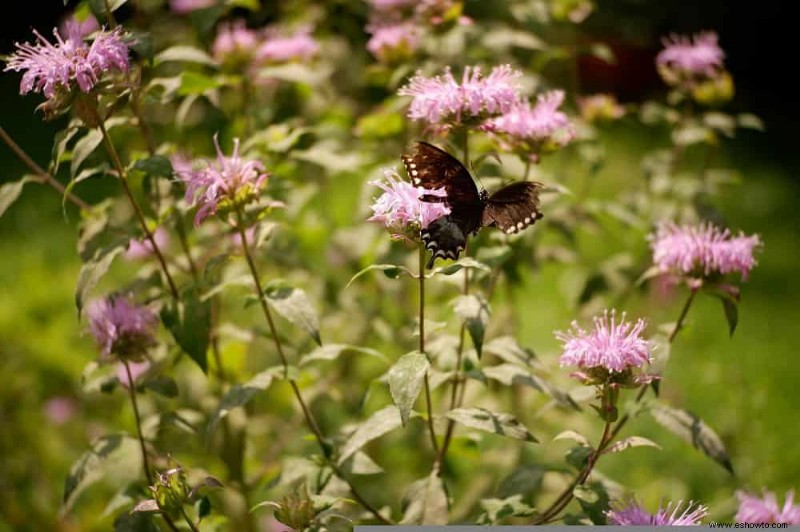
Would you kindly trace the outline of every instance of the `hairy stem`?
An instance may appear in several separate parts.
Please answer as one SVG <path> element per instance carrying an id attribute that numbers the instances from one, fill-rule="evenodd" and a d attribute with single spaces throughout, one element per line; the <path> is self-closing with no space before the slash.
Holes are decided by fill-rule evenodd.
<path id="1" fill-rule="evenodd" d="M 67 189 L 63 185 L 48 172 L 41 167 L 18 145 L 4 129 L 0 125 L 0 137 L 9 147 L 20 160 L 38 177 L 45 183 L 49 185 L 58 191 L 63 195 Z M 82 210 L 89 210 L 93 207 L 71 192 L 66 194 L 66 199 L 70 201 Z"/>
<path id="2" fill-rule="evenodd" d="M 128 383 L 128 389 L 134 414 L 138 437 L 141 451 L 143 468 L 148 485 L 152 485 L 153 481 L 150 470 L 148 456 L 146 446 L 141 427 L 141 422 L 133 376 L 128 361 L 124 359 L 122 361 L 126 372 Z"/>
<path id="3" fill-rule="evenodd" d="M 425 317 L 425 249 L 424 245 L 420 245 L 418 254 L 419 256 L 419 273 L 418 277 L 419 287 L 419 352 L 429 358 L 425 350 L 425 329 L 424 325 Z M 428 429 L 433 449 L 439 463 L 439 449 L 434 428 L 434 421 L 433 416 L 429 377 L 429 372 L 426 370 L 424 377 L 424 385 L 428 423 Z"/>

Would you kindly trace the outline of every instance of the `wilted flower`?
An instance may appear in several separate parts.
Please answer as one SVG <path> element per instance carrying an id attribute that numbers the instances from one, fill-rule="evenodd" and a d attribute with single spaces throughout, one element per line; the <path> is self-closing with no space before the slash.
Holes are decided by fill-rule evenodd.
<path id="1" fill-rule="evenodd" d="M 676 35 L 663 39 L 664 49 L 656 56 L 656 63 L 664 79 L 669 83 L 677 82 L 682 78 L 712 78 L 722 70 L 725 54 L 718 44 L 718 37 L 716 33 L 708 31 L 700 33 L 692 37 Z"/>
<path id="2" fill-rule="evenodd" d="M 17 51 L 10 56 L 5 70 L 24 71 L 20 86 L 20 93 L 41 92 L 49 99 L 59 91 L 70 92 L 76 85 L 83 92 L 88 93 L 94 88 L 103 74 L 112 70 L 127 71 L 129 67 L 128 49 L 122 38 L 120 29 L 98 33 L 91 45 L 84 42 L 76 26 L 69 26 L 64 38 L 57 29 L 52 30 L 56 40 L 55 46 L 34 29 L 37 43 L 16 44 Z"/>
<path id="3" fill-rule="evenodd" d="M 113 355 L 126 359 L 137 361 L 142 360 L 147 349 L 155 344 L 155 334 L 158 321 L 154 313 L 147 307 L 138 305 L 127 298 L 122 296 L 115 296 L 94 301 L 88 307 L 89 327 L 91 332 L 101 349 L 101 355 L 107 358 Z"/>
<path id="4" fill-rule="evenodd" d="M 217 165 L 208 162 L 208 167 L 198 170 L 176 170 L 176 174 L 184 181 L 187 187 L 185 198 L 186 202 L 199 208 L 194 219 L 195 225 L 199 225 L 210 215 L 216 213 L 221 204 L 234 207 L 245 204 L 256 198 L 268 178 L 263 165 L 258 161 L 242 159 L 239 154 L 239 139 L 234 139 L 233 155 L 229 158 L 223 154 L 218 142 L 218 138 L 215 134 L 214 141 L 217 153 Z"/>
<path id="5" fill-rule="evenodd" d="M 500 135 L 510 143 L 512 148 L 521 149 L 534 159 L 538 153 L 543 147 L 549 149 L 562 146 L 571 141 L 574 136 L 574 130 L 567 116 L 558 109 L 564 101 L 564 91 L 552 91 L 539 96 L 535 107 L 531 107 L 530 103 L 526 101 L 519 101 L 501 115 L 491 119 L 482 125 L 482 129 Z"/>
<path id="6" fill-rule="evenodd" d="M 65 19 L 62 23 L 59 28 L 60 33 L 66 35 L 75 35 L 83 38 L 100 29 L 100 25 L 94 16 L 88 13 L 84 18 L 79 18 L 73 14 Z"/>
<path id="7" fill-rule="evenodd" d="M 654 263 L 661 272 L 696 277 L 706 277 L 714 273 L 725 274 L 738 271 L 744 280 L 756 264 L 753 252 L 763 244 L 758 235 L 746 236 L 740 232 L 739 236 L 733 237 L 727 229 L 721 229 L 709 223 L 705 223 L 695 226 L 679 226 L 671 222 L 661 222 L 650 237 Z"/>
<path id="8" fill-rule="evenodd" d="M 423 195 L 446 197 L 445 189 L 427 190 L 404 181 L 392 170 L 384 170 L 385 181 L 371 181 L 370 183 L 380 188 L 385 192 L 377 198 L 371 207 L 374 214 L 367 220 L 381 222 L 389 229 L 393 236 L 400 238 L 404 236 L 419 237 L 419 231 L 427 227 L 433 221 L 448 214 L 450 210 L 444 203 L 428 202 L 420 200 Z"/>
<path id="9" fill-rule="evenodd" d="M 678 501 L 675 505 L 671 501 L 665 508 L 659 508 L 655 514 L 650 514 L 635 499 L 631 499 L 627 504 L 618 504 L 606 513 L 610 525 L 667 526 L 699 526 L 700 522 L 708 513 L 707 507 L 699 504 L 692 510 L 694 504 L 691 500 L 682 512 L 683 501 Z"/>
<path id="10" fill-rule="evenodd" d="M 218 0 L 170 0 L 169 4 L 172 11 L 179 14 L 187 14 L 193 11 L 212 7 L 218 4 Z"/>
<path id="11" fill-rule="evenodd" d="M 612 121 L 621 118 L 625 113 L 624 107 L 620 105 L 616 98 L 613 94 L 605 94 L 599 93 L 579 98 L 578 102 L 582 118 L 590 123 L 601 121 Z"/>
<path id="12" fill-rule="evenodd" d="M 217 61 L 226 65 L 235 66 L 246 64 L 249 62 L 259 44 L 259 38 L 257 32 L 251 29 L 247 28 L 243 20 L 237 20 L 233 22 L 225 22 L 221 23 L 218 29 L 216 37 L 212 45 L 212 54 Z"/>
<path id="13" fill-rule="evenodd" d="M 147 258 L 154 254 L 153 247 L 149 239 L 146 238 L 131 240 L 127 250 L 124 255 L 127 260 L 139 260 Z M 153 237 L 159 249 L 165 248 L 168 244 L 170 239 L 169 234 L 164 227 L 157 227 L 153 233 Z"/>
<path id="14" fill-rule="evenodd" d="M 787 492 L 784 505 L 779 507 L 775 493 L 764 490 L 762 499 L 742 491 L 737 491 L 736 495 L 739 501 L 739 507 L 735 517 L 736 523 L 780 523 L 790 525 L 800 525 L 800 505 L 793 504 L 794 493 L 793 489 Z"/>
<path id="15" fill-rule="evenodd" d="M 280 63 L 294 61 L 307 61 L 316 56 L 319 50 L 319 44 L 311 34 L 311 28 L 303 27 L 291 35 L 285 35 L 275 28 L 266 29 L 264 42 L 258 47 L 255 53 L 255 61 L 260 64 Z"/>
<path id="16" fill-rule="evenodd" d="M 412 23 L 401 23 L 390 25 L 371 25 L 366 30 L 373 34 L 367 44 L 367 50 L 371 53 L 378 59 L 385 62 L 391 62 L 404 59 L 410 57 L 416 50 L 419 44 L 419 32 L 416 26 Z"/>
<path id="17" fill-rule="evenodd" d="M 563 342 L 563 353 L 560 359 L 560 367 L 574 365 L 581 369 L 590 370 L 598 369 L 605 372 L 618 373 L 650 363 L 650 345 L 641 335 L 647 323 L 640 318 L 634 325 L 625 321 L 626 316 L 623 312 L 621 319 L 616 320 L 616 311 L 611 312 L 605 311 L 602 317 L 594 317 L 594 331 L 586 331 L 573 321 L 570 330 L 566 332 L 556 331 L 556 337 Z"/>
<path id="18" fill-rule="evenodd" d="M 481 119 L 509 111 L 519 98 L 517 80 L 522 76 L 521 72 L 512 69 L 510 65 L 501 65 L 493 68 L 489 76 L 482 77 L 480 67 L 465 67 L 460 85 L 447 67 L 443 75 L 430 78 L 425 77 L 419 72 L 404 86 L 399 89 L 398 94 L 413 97 L 408 113 L 409 117 L 414 120 L 422 120 L 435 127 L 446 127 L 459 124 L 468 119 Z"/>

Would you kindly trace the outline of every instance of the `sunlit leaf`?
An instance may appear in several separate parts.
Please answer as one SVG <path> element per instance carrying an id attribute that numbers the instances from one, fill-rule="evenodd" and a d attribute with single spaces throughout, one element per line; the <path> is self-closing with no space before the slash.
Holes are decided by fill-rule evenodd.
<path id="1" fill-rule="evenodd" d="M 645 446 L 654 447 L 660 449 L 662 448 L 656 443 L 644 437 L 632 436 L 615 442 L 604 450 L 602 454 L 608 454 L 620 452 L 629 448 Z"/>
<path id="2" fill-rule="evenodd" d="M 70 172 L 74 179 L 77 174 L 80 167 L 83 163 L 97 148 L 103 140 L 103 136 L 99 129 L 90 129 L 87 134 L 77 141 L 72 151 L 72 156 Z"/>
<path id="3" fill-rule="evenodd" d="M 448 523 L 448 497 L 442 480 L 437 469 L 434 469 L 428 477 L 415 482 L 408 488 L 404 503 L 404 513 L 400 524 L 409 525 L 444 525 Z"/>
<path id="4" fill-rule="evenodd" d="M 469 333 L 479 358 L 481 357 L 485 331 L 489 318 L 489 308 L 488 303 L 482 296 L 471 294 L 457 297 L 454 306 L 455 312 L 463 321 Z"/>
<path id="5" fill-rule="evenodd" d="M 385 362 L 388 362 L 387 357 L 378 351 L 370 348 L 345 344 L 326 344 L 317 348 L 307 355 L 303 356 L 300 362 L 301 366 L 306 365 L 312 362 L 321 361 L 333 361 L 343 354 L 348 352 L 359 353 L 380 359 Z"/>
<path id="6" fill-rule="evenodd" d="M 243 406 L 251 400 L 259 393 L 268 389 L 274 380 L 284 370 L 281 368 L 271 368 L 256 375 L 244 384 L 238 384 L 233 386 L 222 398 L 217 408 L 209 421 L 207 428 L 206 437 L 209 438 L 213 435 L 219 423 L 235 408 Z"/>
<path id="7" fill-rule="evenodd" d="M 26 183 L 38 181 L 38 177 L 31 175 L 25 175 L 22 179 L 1 185 L 0 186 L 0 218 L 8 208 L 16 201 L 20 194 L 23 187 Z"/>
<path id="8" fill-rule="evenodd" d="M 350 436 L 342 448 L 339 455 L 338 462 L 339 465 L 343 464 L 347 459 L 369 442 L 401 426 L 402 424 L 400 413 L 396 406 L 390 405 L 372 414 L 366 421 L 362 422 L 354 432 Z"/>
<path id="9" fill-rule="evenodd" d="M 155 65 L 171 61 L 198 63 L 212 66 L 216 65 L 216 61 L 202 49 L 186 45 L 177 45 L 166 49 L 156 55 L 154 59 Z"/>
<path id="10" fill-rule="evenodd" d="M 319 329 L 319 322 L 316 310 L 303 290 L 285 285 L 279 280 L 266 286 L 264 291 L 267 302 L 273 308 L 284 318 L 305 330 L 314 340 L 318 345 L 322 344 Z"/>
<path id="11" fill-rule="evenodd" d="M 118 241 L 108 247 L 102 248 L 97 251 L 94 258 L 86 263 L 81 267 L 76 285 L 75 297 L 75 301 L 79 317 L 82 313 L 87 295 L 95 287 L 98 282 L 107 272 L 115 258 L 125 250 L 125 246 L 122 242 Z"/>
<path id="12" fill-rule="evenodd" d="M 401 422 L 404 427 L 407 423 L 411 412 L 423 385 L 425 375 L 430 365 L 425 355 L 416 352 L 403 355 L 388 372 L 388 384 L 393 401 L 400 411 Z"/>
<path id="13" fill-rule="evenodd" d="M 403 266 L 388 264 L 373 264 L 361 270 L 352 277 L 345 288 L 349 287 L 356 279 L 371 271 L 381 271 L 388 277 L 392 279 L 399 277 L 402 273 L 406 273 L 410 275 L 413 275 L 408 269 Z"/>
<path id="14" fill-rule="evenodd" d="M 183 351 L 201 368 L 203 372 L 207 372 L 207 353 L 210 342 L 211 326 L 211 306 L 210 301 L 201 299 L 198 290 L 194 285 L 183 291 L 178 302 L 171 301 L 161 309 L 161 319 L 164 324 Z"/>
<path id="15" fill-rule="evenodd" d="M 479 524 L 496 524 L 509 517 L 527 517 L 531 516 L 535 513 L 535 509 L 523 502 L 521 494 L 515 494 L 505 498 L 494 498 L 484 499 L 480 501 L 480 505 L 484 513 L 479 519 Z"/>
<path id="16" fill-rule="evenodd" d="M 512 415 L 505 413 L 495 413 L 483 408 L 459 408 L 450 411 L 445 414 L 446 417 L 466 426 L 472 428 L 516 439 L 533 442 L 539 441 L 529 432 L 527 428 Z"/>

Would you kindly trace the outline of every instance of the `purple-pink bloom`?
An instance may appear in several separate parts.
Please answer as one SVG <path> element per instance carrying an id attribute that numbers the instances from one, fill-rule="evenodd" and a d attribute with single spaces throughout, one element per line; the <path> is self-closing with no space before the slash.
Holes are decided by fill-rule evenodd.
<path id="1" fill-rule="evenodd" d="M 419 72 L 404 86 L 398 90 L 398 94 L 413 97 L 407 116 L 414 120 L 422 120 L 433 126 L 444 126 L 460 124 L 464 118 L 483 118 L 509 111 L 519 98 L 519 85 L 517 81 L 522 75 L 519 71 L 512 69 L 510 65 L 495 66 L 487 77 L 482 76 L 480 67 L 465 67 L 460 84 L 454 77 L 449 67 L 446 68 L 444 74 L 430 78 L 424 76 Z"/>
<path id="2" fill-rule="evenodd" d="M 294 61 L 308 61 L 319 53 L 319 44 L 311 34 L 311 28 L 304 26 L 291 35 L 285 35 L 275 28 L 269 28 L 265 31 L 264 40 L 255 53 L 255 61 L 260 64 L 280 63 Z"/>
<path id="3" fill-rule="evenodd" d="M 633 498 L 626 503 L 614 505 L 606 514 L 609 525 L 636 526 L 697 526 L 701 524 L 701 520 L 708 515 L 708 508 L 699 504 L 693 509 L 694 502 L 690 501 L 682 512 L 683 500 L 678 501 L 675 505 L 671 502 L 664 508 L 659 508 L 655 514 L 651 514 L 645 510 L 641 504 Z"/>
<path id="4" fill-rule="evenodd" d="M 214 141 L 217 153 L 217 164 L 213 165 L 209 160 L 206 168 L 195 170 L 176 170 L 176 174 L 183 180 L 187 187 L 185 198 L 186 202 L 199 208 L 194 219 L 195 225 L 199 225 L 209 216 L 217 212 L 220 201 L 227 200 L 234 202 L 247 199 L 258 194 L 269 177 L 262 163 L 258 161 L 244 159 L 239 156 L 239 139 L 234 139 L 234 147 L 232 156 L 228 157 L 223 154 L 218 142 L 218 138 L 215 134 Z"/>
<path id="5" fill-rule="evenodd" d="M 733 237 L 728 229 L 721 229 L 709 223 L 692 226 L 685 225 L 679 226 L 671 222 L 662 222 L 657 227 L 655 232 L 650 237 L 654 263 L 661 272 L 695 276 L 708 276 L 714 273 L 725 274 L 738 271 L 745 280 L 755 264 L 754 251 L 762 245 L 759 235 L 747 236 L 740 232 L 738 236 Z"/>
<path id="6" fill-rule="evenodd" d="M 574 320 L 568 332 L 556 331 L 556 338 L 563 342 L 563 353 L 560 359 L 560 367 L 572 365 L 585 369 L 602 368 L 611 372 L 622 372 L 630 368 L 639 367 L 650 362 L 650 345 L 641 335 L 647 323 L 641 318 L 634 324 L 624 321 L 627 315 L 623 312 L 621 319 L 617 320 L 615 310 L 610 312 L 606 310 L 602 317 L 594 317 L 594 331 L 583 330 Z"/>
<path id="7" fill-rule="evenodd" d="M 38 32 L 33 30 L 38 42 L 32 43 L 16 44 L 17 50 L 10 58 L 4 70 L 24 71 L 20 86 L 20 93 L 41 92 L 48 98 L 52 98 L 58 89 L 70 90 L 75 83 L 83 92 L 89 92 L 98 82 L 103 73 L 113 70 L 127 71 L 129 67 L 128 48 L 122 38 L 120 29 L 98 33 L 91 45 L 84 42 L 76 27 L 71 25 L 63 38 L 57 29 L 52 30 L 57 43 L 53 45 Z"/>
<path id="8" fill-rule="evenodd" d="M 736 495 L 739 501 L 739 507 L 735 517 L 736 523 L 780 523 L 790 525 L 800 525 L 800 505 L 794 505 L 794 490 L 788 490 L 784 504 L 780 508 L 775 493 L 764 490 L 762 498 L 742 491 L 737 491 Z"/>
<path id="9" fill-rule="evenodd" d="M 129 246 L 124 255 L 127 260 L 140 260 L 148 258 L 154 254 L 154 249 L 149 239 L 144 237 L 141 239 L 133 239 L 129 242 Z M 169 244 L 169 234 L 164 227 L 160 226 L 153 231 L 153 237 L 159 249 L 162 250 Z"/>
<path id="10" fill-rule="evenodd" d="M 217 5 L 218 1 L 216 0 L 170 0 L 170 9 L 174 12 L 180 14 L 187 14 L 196 10 L 208 8 Z"/>
<path id="11" fill-rule="evenodd" d="M 403 23 L 388 25 L 371 25 L 366 28 L 372 35 L 366 46 L 368 51 L 374 56 L 382 61 L 388 61 L 396 57 L 404 57 L 409 55 L 415 51 L 419 45 L 419 29 L 412 23 Z"/>
<path id="12" fill-rule="evenodd" d="M 574 136 L 574 130 L 567 116 L 557 109 L 564 103 L 564 91 L 556 90 L 538 96 L 536 105 L 532 107 L 528 101 L 518 101 L 508 110 L 501 115 L 487 121 L 481 128 L 485 130 L 506 135 L 515 140 L 534 143 L 552 139 L 556 133 L 561 132 L 566 134 L 559 144 L 567 144 Z"/>
<path id="13" fill-rule="evenodd" d="M 126 297 L 122 296 L 115 296 L 93 301 L 88 307 L 87 311 L 89 319 L 89 329 L 101 350 L 101 356 L 107 358 L 113 355 L 132 360 L 141 360 L 148 348 L 155 344 L 155 334 L 158 320 L 155 314 L 147 307 L 136 304 Z"/>
<path id="14" fill-rule="evenodd" d="M 212 53 L 215 59 L 221 62 L 228 62 L 232 61 L 236 62 L 249 60 L 259 43 L 259 37 L 256 31 L 247 28 L 243 20 L 237 20 L 232 22 L 224 22 L 220 24 L 214 41 L 212 45 Z"/>
<path id="15" fill-rule="evenodd" d="M 100 25 L 94 16 L 89 13 L 85 18 L 80 19 L 73 14 L 63 21 L 59 28 L 60 33 L 66 35 L 75 35 L 83 38 L 100 29 Z"/>
<path id="16" fill-rule="evenodd" d="M 385 182 L 377 180 L 369 182 L 385 191 L 376 199 L 371 207 L 374 214 L 367 220 L 379 222 L 389 229 L 393 236 L 400 237 L 411 232 L 416 232 L 427 227 L 433 221 L 448 214 L 451 210 L 444 203 L 428 202 L 420 200 L 423 195 L 446 197 L 445 189 L 428 190 L 421 187 L 416 187 L 400 178 L 395 171 L 386 169 L 384 173 Z"/>
<path id="17" fill-rule="evenodd" d="M 718 44 L 718 35 L 714 32 L 709 31 L 697 34 L 692 37 L 675 35 L 663 39 L 664 49 L 656 56 L 656 62 L 659 67 L 665 67 L 683 74 L 701 76 L 712 77 L 722 68 L 725 54 Z"/>

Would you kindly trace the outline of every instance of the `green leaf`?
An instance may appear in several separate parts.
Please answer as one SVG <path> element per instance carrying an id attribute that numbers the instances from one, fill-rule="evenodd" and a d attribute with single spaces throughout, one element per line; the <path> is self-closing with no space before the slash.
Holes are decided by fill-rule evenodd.
<path id="1" fill-rule="evenodd" d="M 210 419 L 207 428 L 206 438 L 210 439 L 220 421 L 224 419 L 232 409 L 243 406 L 259 393 L 268 389 L 276 377 L 276 374 L 284 370 L 281 368 L 270 368 L 254 376 L 247 383 L 234 385 L 222 398 L 216 410 Z"/>
<path id="2" fill-rule="evenodd" d="M 399 412 L 396 406 L 390 405 L 372 414 L 369 419 L 361 423 L 355 431 L 350 436 L 342 448 L 338 460 L 338 465 L 342 465 L 348 458 L 365 445 L 371 441 L 401 426 L 402 422 Z"/>
<path id="3" fill-rule="evenodd" d="M 506 386 L 510 386 L 514 384 L 522 384 L 536 389 L 543 392 L 549 393 L 549 388 L 547 384 L 528 370 L 520 366 L 513 364 L 505 363 L 496 366 L 486 367 L 482 370 L 486 376 L 501 383 Z"/>
<path id="4" fill-rule="evenodd" d="M 151 512 L 140 511 L 132 512 L 134 513 L 123 512 L 115 519 L 113 524 L 114 528 L 114 532 L 160 532 L 161 528 L 156 524 L 155 519 L 161 519 L 157 517 Z"/>
<path id="5" fill-rule="evenodd" d="M 448 521 L 448 499 L 443 482 L 436 467 L 429 476 L 411 484 L 407 490 L 403 501 L 404 513 L 400 524 L 412 525 L 446 525 Z"/>
<path id="6" fill-rule="evenodd" d="M 101 479 L 106 473 L 108 468 L 122 461 L 131 467 L 141 468 L 138 441 L 123 434 L 101 436 L 93 445 L 92 448 L 81 456 L 72 466 L 65 482 L 64 493 L 61 511 L 61 515 L 68 513 L 78 496 L 85 488 Z"/>
<path id="7" fill-rule="evenodd" d="M 71 176 L 74 178 L 77 174 L 80 167 L 85 160 L 90 156 L 103 140 L 103 136 L 99 129 L 91 129 L 87 134 L 77 141 L 72 151 L 72 157 L 70 169 Z"/>
<path id="8" fill-rule="evenodd" d="M 198 501 L 196 511 L 199 521 L 210 515 L 212 509 L 212 505 L 210 500 L 206 495 Z"/>
<path id="9" fill-rule="evenodd" d="M 602 454 L 608 454 L 620 452 L 626 449 L 634 447 L 647 446 L 654 447 L 658 449 L 662 448 L 656 443 L 644 437 L 633 436 L 622 440 L 615 442 L 604 450 Z"/>
<path id="10" fill-rule="evenodd" d="M 181 83 L 177 93 L 182 96 L 203 94 L 209 91 L 220 87 L 226 84 L 220 78 L 212 77 L 193 71 L 183 71 L 181 75 Z"/>
<path id="11" fill-rule="evenodd" d="M 103 275 L 105 275 L 116 257 L 125 250 L 125 245 L 118 241 L 107 247 L 98 249 L 93 259 L 85 263 L 80 269 L 76 286 L 75 301 L 80 319 L 87 295 L 96 285 Z"/>
<path id="12" fill-rule="evenodd" d="M 491 272 L 491 268 L 489 266 L 469 257 L 465 257 L 446 266 L 436 268 L 428 275 L 431 276 L 439 274 L 448 275 L 448 276 L 454 274 L 463 269 L 475 269 L 487 272 Z"/>
<path id="13" fill-rule="evenodd" d="M 38 181 L 38 177 L 31 175 L 27 175 L 20 179 L 20 180 L 4 184 L 0 186 L 0 218 L 8 208 L 16 201 L 20 194 L 24 185 L 29 182 Z"/>
<path id="14" fill-rule="evenodd" d="M 576 431 L 570 430 L 565 430 L 560 433 L 553 438 L 553 441 L 566 440 L 570 440 L 574 441 L 580 445 L 584 447 L 591 448 L 592 446 L 588 439 L 584 436 Z"/>
<path id="15" fill-rule="evenodd" d="M 425 376 L 430 365 L 425 355 L 416 352 L 403 355 L 388 372 L 388 382 L 391 395 L 394 402 L 400 412 L 402 426 L 405 427 L 409 419 L 411 411 L 422 388 Z"/>
<path id="16" fill-rule="evenodd" d="M 641 286 L 644 282 L 648 280 L 659 276 L 663 273 L 658 266 L 653 265 L 643 272 L 635 282 L 635 286 Z"/>
<path id="17" fill-rule="evenodd" d="M 374 349 L 346 344 L 328 344 L 319 347 L 301 359 L 300 364 L 302 366 L 318 361 L 331 361 L 335 360 L 345 352 L 359 353 L 378 358 L 385 362 L 388 362 L 387 357 Z"/>
<path id="18" fill-rule="evenodd" d="M 157 501 L 154 499 L 149 499 L 138 502 L 131 511 L 131 513 L 144 512 L 155 512 L 160 511 Z"/>
<path id="19" fill-rule="evenodd" d="M 89 6 L 93 14 L 94 14 L 98 21 L 106 21 L 106 0 L 89 0 Z M 128 0 L 107 0 L 108 7 L 112 13 L 125 4 Z"/>
<path id="20" fill-rule="evenodd" d="M 600 482 L 575 486 L 573 494 L 580 505 L 583 511 L 595 525 L 605 525 L 607 520 L 605 512 L 609 507 L 610 500 L 605 488 Z"/>
<path id="21" fill-rule="evenodd" d="M 375 270 L 383 271 L 384 275 L 389 278 L 394 279 L 398 278 L 400 274 L 404 272 L 410 275 L 414 275 L 406 268 L 398 265 L 384 264 L 373 264 L 363 269 L 354 275 L 348 283 L 345 288 L 349 287 L 356 279 L 369 272 Z"/>
<path id="22" fill-rule="evenodd" d="M 444 415 L 448 418 L 468 427 L 512 438 L 533 442 L 539 441 L 512 415 L 504 413 L 495 413 L 483 408 L 460 408 L 449 411 Z"/>
<path id="23" fill-rule="evenodd" d="M 365 453 L 361 451 L 358 451 L 342 465 L 342 469 L 344 472 L 356 475 L 369 475 L 381 473 L 385 471 Z"/>
<path id="24" fill-rule="evenodd" d="M 760 131 L 764 131 L 765 127 L 763 121 L 756 115 L 748 113 L 743 113 L 736 116 L 738 127 L 754 129 Z"/>
<path id="25" fill-rule="evenodd" d="M 534 515 L 535 509 L 523 502 L 521 494 L 515 494 L 503 499 L 495 498 L 484 499 L 480 501 L 480 505 L 484 512 L 480 519 L 481 524 L 496 524 L 506 517 L 528 517 Z"/>
<path id="26" fill-rule="evenodd" d="M 173 168 L 170 159 L 161 155 L 154 155 L 154 156 L 136 160 L 133 164 L 132 168 L 141 171 L 150 176 L 171 177 L 173 174 Z"/>
<path id="27" fill-rule="evenodd" d="M 288 82 L 299 83 L 310 85 L 316 85 L 320 83 L 328 77 L 330 73 L 329 69 L 317 67 L 312 69 L 310 66 L 298 63 L 288 63 L 286 64 L 265 67 L 258 70 L 257 75 L 259 79 L 277 79 Z"/>
<path id="28" fill-rule="evenodd" d="M 155 56 L 154 63 L 156 66 L 166 62 L 175 61 L 181 62 L 196 63 L 212 66 L 216 66 L 216 61 L 202 49 L 186 45 L 177 45 L 166 49 Z"/>
<path id="29" fill-rule="evenodd" d="M 658 423 L 720 464 L 733 475 L 733 467 L 724 444 L 717 434 L 703 421 L 696 415 L 684 410 L 675 408 L 659 403 L 655 403 L 649 412 Z"/>
<path id="30" fill-rule="evenodd" d="M 479 359 L 481 358 L 486 325 L 487 325 L 490 311 L 488 303 L 482 296 L 471 294 L 457 297 L 454 305 L 454 309 L 456 313 L 463 321 L 469 333 L 477 353 Z"/>
<path id="31" fill-rule="evenodd" d="M 142 384 L 143 389 L 147 389 L 166 397 L 171 398 L 177 397 L 179 393 L 177 382 L 173 378 L 163 375 L 158 375 L 148 379 Z"/>
<path id="32" fill-rule="evenodd" d="M 225 4 L 231 8 L 235 8 L 240 7 L 251 11 L 256 12 L 261 8 L 261 4 L 260 0 L 227 0 Z"/>
<path id="33" fill-rule="evenodd" d="M 535 358 L 533 351 L 520 345 L 514 337 L 510 336 L 495 337 L 484 345 L 484 351 L 498 357 L 507 362 L 515 364 L 522 364 L 530 367 Z"/>
<path id="34" fill-rule="evenodd" d="M 736 302 L 728 298 L 721 298 L 721 301 L 726 319 L 728 323 L 730 336 L 732 337 L 736 329 L 738 322 L 738 306 Z"/>
<path id="35" fill-rule="evenodd" d="M 207 373 L 207 351 L 210 343 L 211 323 L 211 305 L 209 300 L 202 301 L 196 286 L 191 286 L 182 293 L 180 301 L 176 302 L 172 301 L 163 307 L 161 311 L 161 317 L 162 321 L 180 347 L 190 358 L 196 362 L 203 372 Z"/>
<path id="36" fill-rule="evenodd" d="M 265 286 L 265 296 L 268 303 L 282 316 L 289 321 L 305 330 L 319 346 L 323 344 L 319 333 L 319 323 L 317 313 L 306 294 L 303 290 L 285 285 L 280 280 Z"/>
<path id="37" fill-rule="evenodd" d="M 520 464 L 515 467 L 511 473 L 500 482 L 497 491 L 498 496 L 505 499 L 518 494 L 525 497 L 536 492 L 540 489 L 546 469 L 543 466 L 534 464 Z"/>

